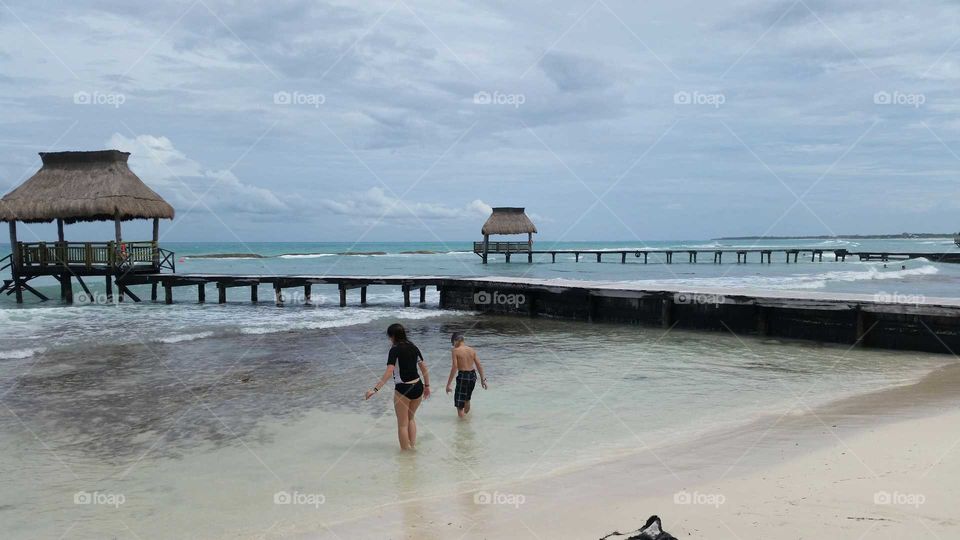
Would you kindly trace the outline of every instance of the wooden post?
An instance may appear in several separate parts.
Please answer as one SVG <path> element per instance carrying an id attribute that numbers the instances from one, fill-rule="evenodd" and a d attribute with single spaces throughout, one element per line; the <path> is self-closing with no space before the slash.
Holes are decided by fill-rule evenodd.
<path id="1" fill-rule="evenodd" d="M 644 252 L 644 264 L 647 264 L 648 262 L 648 252 Z"/>
<path id="2" fill-rule="evenodd" d="M 626 252 L 622 252 L 621 255 L 621 263 L 624 264 L 625 264 L 626 260 Z"/>
<path id="3" fill-rule="evenodd" d="M 165 298 L 165 303 L 169 305 L 173 303 L 173 299 L 172 286 L 170 283 L 163 283 L 164 288 Z"/>
<path id="4" fill-rule="evenodd" d="M 305 304 L 312 304 L 312 286 L 309 282 L 303 286 L 304 288 Z"/>
<path id="5" fill-rule="evenodd" d="M 362 286 L 360 292 L 360 297 L 361 305 L 366 305 L 367 301 L 367 288 L 366 286 Z"/>
<path id="6" fill-rule="evenodd" d="M 107 275 L 105 281 L 106 281 L 105 286 L 107 298 L 108 303 L 113 301 L 112 275 Z"/>
<path id="7" fill-rule="evenodd" d="M 62 274 L 61 277 L 61 285 L 63 292 L 64 299 L 68 304 L 72 304 L 74 299 L 73 296 L 73 291 L 72 282 L 70 274 Z"/>
<path id="8" fill-rule="evenodd" d="M 281 283 L 275 281 L 274 285 L 275 299 L 275 304 L 278 306 L 283 306 L 284 304 L 283 292 L 282 290 Z"/>
<path id="9" fill-rule="evenodd" d="M 154 218 L 152 224 L 152 247 L 151 251 L 152 257 L 152 264 L 155 270 L 159 268 L 159 218 Z"/>
<path id="10" fill-rule="evenodd" d="M 575 262 L 579 262 L 579 252 L 575 252 Z"/>
<path id="11" fill-rule="evenodd" d="M 488 263 L 489 243 L 489 235 L 484 233 L 484 242 L 482 260 L 483 265 Z"/>
<path id="12" fill-rule="evenodd" d="M 861 348 L 866 346 L 868 326 L 868 315 L 862 308 L 858 306 L 855 311 L 855 346 Z"/>
<path id="13" fill-rule="evenodd" d="M 506 263 L 510 263 L 511 254 L 509 250 L 509 245 L 507 248 L 507 251 L 505 255 L 505 261 Z"/>
<path id="14" fill-rule="evenodd" d="M 403 285 L 402 288 L 404 303 L 404 307 L 411 307 L 410 296 L 410 286 L 406 285 Z"/>
<path id="15" fill-rule="evenodd" d="M 222 304 L 226 303 L 226 287 L 224 283 L 219 283 L 219 281 L 216 285 L 218 290 L 218 304 Z"/>
<path id="16" fill-rule="evenodd" d="M 197 285 L 198 291 L 198 302 L 201 303 L 205 303 L 205 287 L 206 283 L 201 283 Z"/>
<path id="17" fill-rule="evenodd" d="M 601 261 L 601 252 L 597 252 L 596 255 L 597 262 L 600 263 Z"/>
<path id="18" fill-rule="evenodd" d="M 532 263 L 532 256 L 533 258 L 532 249 L 532 232 L 528 232 L 528 263 Z"/>
<path id="19" fill-rule="evenodd" d="M 157 299 L 158 286 L 157 282 L 152 282 L 151 285 L 151 301 L 156 301 Z"/>
<path id="20" fill-rule="evenodd" d="M 258 301 L 258 291 L 259 283 L 251 285 L 250 295 L 252 304 L 253 303 L 257 303 Z"/>
<path id="21" fill-rule="evenodd" d="M 666 297 L 662 299 L 661 312 L 661 326 L 664 328 L 670 328 L 672 321 L 672 308 L 673 302 L 672 298 Z"/>
<path id="22" fill-rule="evenodd" d="M 9 223 L 9 230 L 11 250 L 11 273 L 16 300 L 18 304 L 23 302 L 23 295 L 20 285 L 19 276 L 21 265 L 20 254 L 20 247 L 17 240 L 16 221 L 12 220 Z"/>
<path id="23" fill-rule="evenodd" d="M 422 304 L 426 302 L 426 287 L 424 286 L 425 287 L 420 287 L 419 292 L 419 303 Z"/>
<path id="24" fill-rule="evenodd" d="M 347 290 L 342 283 L 339 288 L 339 303 L 340 307 L 346 307 L 347 297 Z"/>
<path id="25" fill-rule="evenodd" d="M 553 251 L 551 254 L 552 263 L 555 263 L 556 255 L 555 251 L 554 253 Z"/>

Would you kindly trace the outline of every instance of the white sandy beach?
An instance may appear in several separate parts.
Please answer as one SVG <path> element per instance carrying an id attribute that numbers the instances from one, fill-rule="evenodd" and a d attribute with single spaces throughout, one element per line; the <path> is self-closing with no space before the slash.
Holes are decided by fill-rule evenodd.
<path id="1" fill-rule="evenodd" d="M 388 507 L 368 519 L 338 524 L 310 538 L 563 538 L 594 539 L 616 530 L 628 532 L 640 527 L 651 513 L 662 517 L 665 529 L 678 538 L 761 539 L 960 538 L 960 517 L 955 509 L 960 493 L 960 402 L 956 397 L 957 365 L 936 372 L 919 383 L 844 400 L 814 411 L 803 406 L 742 429 L 707 437 L 696 444 L 650 450 L 652 442 L 638 439 L 640 454 L 578 470 L 508 486 L 496 486 L 446 499 L 419 500 Z"/>

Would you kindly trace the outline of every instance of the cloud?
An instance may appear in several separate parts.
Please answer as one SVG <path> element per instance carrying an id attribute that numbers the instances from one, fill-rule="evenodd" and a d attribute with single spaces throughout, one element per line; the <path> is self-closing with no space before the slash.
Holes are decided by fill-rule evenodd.
<path id="1" fill-rule="evenodd" d="M 335 214 L 346 216 L 363 223 L 375 223 L 381 220 L 400 221 L 436 220 L 452 220 L 486 218 L 492 211 L 491 206 L 480 200 L 474 200 L 462 207 L 451 207 L 437 203 L 412 202 L 398 200 L 377 186 L 368 190 L 345 195 L 338 200 L 326 199 L 320 201 L 321 207 Z"/>
<path id="2" fill-rule="evenodd" d="M 208 169 L 176 148 L 167 137 L 145 134 L 130 138 L 116 132 L 107 142 L 108 147 L 131 153 L 130 164 L 132 170 L 143 180 L 166 198 L 178 210 L 206 210 L 256 214 L 270 214 L 289 211 L 289 205 L 268 189 L 241 182 L 231 170 L 220 170 Z"/>

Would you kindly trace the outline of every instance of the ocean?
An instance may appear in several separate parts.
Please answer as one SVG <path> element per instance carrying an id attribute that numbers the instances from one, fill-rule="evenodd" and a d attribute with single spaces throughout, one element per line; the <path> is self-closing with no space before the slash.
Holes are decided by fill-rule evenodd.
<path id="1" fill-rule="evenodd" d="M 952 356 L 855 349 L 839 346 L 621 325 L 526 319 L 440 311 L 432 289 L 426 305 L 404 308 L 397 288 L 371 287 L 367 307 L 338 307 L 334 287 L 314 287 L 314 305 L 275 306 L 266 287 L 253 307 L 246 289 L 230 290 L 227 304 L 197 304 L 194 288 L 177 289 L 174 305 L 103 302 L 102 283 L 93 283 L 95 296 L 71 306 L 31 300 L 19 307 L 7 295 L 0 299 L 0 514 L 6 538 L 266 538 L 323 531 L 327 524 L 362 517 L 382 505 L 499 486 L 588 465 L 669 441 L 696 441 L 700 435 L 794 407 L 799 398 L 806 407 L 910 381 L 953 360 Z M 410 243 L 164 243 L 176 253 L 178 272 L 356 275 L 486 275 L 779 289 L 941 297 L 957 297 L 960 267 L 917 259 L 901 263 L 835 262 L 828 252 L 823 262 L 723 264 L 641 264 L 559 258 L 507 264 L 495 256 L 483 267 L 468 242 Z M 386 325 L 400 321 L 429 363 L 435 395 L 421 407 L 419 448 L 413 457 L 398 453 L 392 407 L 386 392 L 364 402 L 363 394 L 383 372 L 387 350 Z M 475 391 L 473 418 L 461 423 L 443 387 L 449 368 L 449 333 L 463 330 L 487 368 L 491 389 Z M 756 246 L 888 251 L 954 251 L 953 240 L 947 239 L 764 241 Z M 688 241 L 684 242 L 561 243 L 556 248 L 700 248 L 756 245 L 751 242 Z M 56 297 L 57 286 L 37 280 L 41 289 Z"/>

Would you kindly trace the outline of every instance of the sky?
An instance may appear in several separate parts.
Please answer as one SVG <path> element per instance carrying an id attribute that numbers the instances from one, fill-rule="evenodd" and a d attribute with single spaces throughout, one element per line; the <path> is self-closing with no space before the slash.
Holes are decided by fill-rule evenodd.
<path id="1" fill-rule="evenodd" d="M 959 229 L 960 101 L 960 4 L 948 2 L 786 0 L 637 2 L 612 0 L 544 1 L 371 0 L 366 2 L 198 0 L 142 2 L 123 0 L 0 0 L 0 189 L 6 193 L 40 168 L 39 151 L 115 149 L 131 152 L 131 169 L 176 208 L 176 219 L 160 226 L 167 241 L 443 241 L 476 239 L 492 206 L 525 206 L 546 240 L 670 240 L 757 235 L 947 232 Z M 68 227 L 68 235 L 111 236 L 111 225 Z M 56 236 L 50 226 L 31 226 L 21 237 Z"/>

